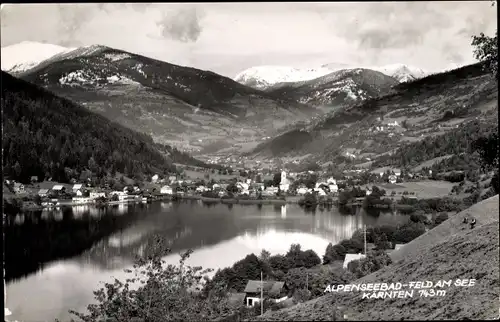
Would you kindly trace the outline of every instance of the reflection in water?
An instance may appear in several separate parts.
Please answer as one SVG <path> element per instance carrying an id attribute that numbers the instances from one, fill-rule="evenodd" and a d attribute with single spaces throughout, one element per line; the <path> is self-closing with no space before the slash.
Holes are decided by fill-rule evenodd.
<path id="1" fill-rule="evenodd" d="M 377 219 L 362 212 L 355 215 L 341 215 L 335 208 L 319 210 L 314 215 L 306 214 L 298 205 L 260 205 L 254 206 L 214 204 L 210 206 L 196 202 L 174 203 L 159 202 L 150 204 L 125 205 L 121 207 L 93 207 L 66 209 L 63 221 L 63 211 L 57 210 L 35 214 L 44 220 L 36 224 L 27 217 L 22 221 L 16 217 L 13 223 L 8 223 L 6 229 L 7 275 L 25 270 L 27 277 L 7 282 L 7 306 L 12 312 L 12 320 L 32 321 L 61 319 L 69 320 L 67 311 L 71 309 L 82 310 L 93 300 L 92 291 L 98 287 L 100 281 L 111 281 L 112 277 L 124 278 L 123 269 L 131 267 L 136 256 L 144 256 L 145 249 L 156 241 L 156 234 L 164 237 L 172 252 L 163 258 L 170 264 L 178 264 L 179 253 L 191 248 L 195 250 L 186 263 L 190 265 L 216 269 L 229 266 L 251 253 L 259 254 L 262 248 L 274 253 L 286 253 L 292 243 L 300 243 L 304 249 L 313 249 L 321 258 L 329 242 L 337 243 L 343 239 L 350 238 L 353 232 L 365 224 L 369 226 L 373 224 L 406 221 L 407 217 L 382 213 Z M 54 262 L 50 262 L 58 258 L 70 258 Z M 27 236 L 22 241 L 18 236 Z"/>
<path id="2" fill-rule="evenodd" d="M 14 223 L 18 225 L 20 225 L 24 223 L 25 219 L 25 215 L 23 214 L 17 214 L 15 217 Z"/>

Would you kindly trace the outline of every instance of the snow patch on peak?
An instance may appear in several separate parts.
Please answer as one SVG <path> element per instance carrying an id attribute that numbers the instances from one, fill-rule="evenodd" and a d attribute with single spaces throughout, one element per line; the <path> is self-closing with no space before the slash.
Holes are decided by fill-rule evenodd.
<path id="1" fill-rule="evenodd" d="M 25 41 L 20 43 L 4 47 L 1 48 L 1 68 L 2 70 L 16 73 L 25 71 L 37 65 L 41 62 L 59 54 L 69 52 L 74 50 L 74 48 L 69 48 L 51 44 L 28 41 Z"/>
<path id="2" fill-rule="evenodd" d="M 428 73 L 421 69 L 417 67 L 400 64 L 392 64 L 388 65 L 379 67 L 373 67 L 369 69 L 371 69 L 379 71 L 387 75 L 395 78 L 401 82 L 405 82 L 425 77 Z"/>
<path id="3" fill-rule="evenodd" d="M 332 70 L 324 67 L 302 69 L 285 66 L 274 66 L 269 65 L 265 66 L 258 66 L 250 68 L 238 74 L 234 79 L 236 81 L 243 84 L 257 88 L 263 89 L 278 83 L 291 82 L 296 82 L 310 80 L 323 76 L 332 72 Z"/>
<path id="4" fill-rule="evenodd" d="M 132 57 L 128 54 L 124 53 L 108 53 L 104 55 L 105 58 L 113 62 L 129 58 L 131 58 Z"/>

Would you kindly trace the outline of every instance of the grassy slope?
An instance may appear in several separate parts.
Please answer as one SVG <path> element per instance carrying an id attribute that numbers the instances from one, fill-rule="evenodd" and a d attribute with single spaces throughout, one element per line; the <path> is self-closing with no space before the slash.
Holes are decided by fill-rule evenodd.
<path id="1" fill-rule="evenodd" d="M 476 278 L 476 285 L 472 287 L 454 287 L 446 288 L 447 294 L 443 297 L 418 297 L 399 299 L 362 299 L 359 292 L 338 294 L 332 293 L 288 309 L 267 313 L 255 320 L 281 320 L 285 321 L 314 320 L 331 320 L 337 308 L 343 307 L 348 320 L 366 320 L 465 319 L 498 319 L 499 297 L 499 237 L 498 222 L 499 200 L 497 195 L 475 205 L 416 239 L 394 254 L 396 262 L 391 265 L 356 281 L 361 283 L 427 281 L 466 279 Z M 474 230 L 462 229 L 461 221 L 466 212 L 478 219 Z"/>

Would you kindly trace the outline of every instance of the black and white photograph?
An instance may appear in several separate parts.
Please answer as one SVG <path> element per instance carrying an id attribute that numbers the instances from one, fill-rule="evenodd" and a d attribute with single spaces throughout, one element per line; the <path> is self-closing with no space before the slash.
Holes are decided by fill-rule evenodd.
<path id="1" fill-rule="evenodd" d="M 1 70 L 4 322 L 321 321 L 496 320 L 500 318 L 498 84 L 497 1 L 292 2 L 19 3 L 1 4 Z"/>

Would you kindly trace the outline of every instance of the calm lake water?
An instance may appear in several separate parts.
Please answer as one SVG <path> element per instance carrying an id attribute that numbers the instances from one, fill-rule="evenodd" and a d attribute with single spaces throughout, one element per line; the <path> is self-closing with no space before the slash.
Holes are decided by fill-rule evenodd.
<path id="1" fill-rule="evenodd" d="M 269 250 L 271 254 L 286 253 L 292 243 L 299 243 L 304 250 L 313 249 L 321 258 L 328 244 L 350 238 L 354 231 L 366 225 L 370 226 L 388 223 L 404 223 L 409 217 L 385 212 L 376 217 L 368 215 L 361 210 L 355 215 L 342 215 L 334 208 L 327 210 L 318 209 L 313 213 L 306 212 L 297 205 L 226 205 L 222 204 L 206 205 L 198 201 L 187 201 L 182 203 L 156 202 L 151 204 L 121 205 L 105 208 L 81 206 L 59 210 L 30 213 L 9 218 L 4 225 L 7 287 L 7 306 L 12 313 L 8 320 L 31 321 L 52 321 L 56 318 L 67 322 L 70 318 L 69 309 L 84 311 L 87 305 L 93 301 L 93 291 L 104 281 L 112 281 L 113 277 L 123 278 L 127 275 L 122 270 L 132 267 L 135 255 L 141 255 L 147 245 L 154 241 L 156 235 L 161 235 L 167 240 L 173 253 L 164 258 L 168 263 L 177 264 L 180 257 L 179 253 L 190 248 L 195 251 L 188 261 L 189 265 L 215 269 L 229 266 L 251 253 L 259 255 L 262 249 Z"/>

